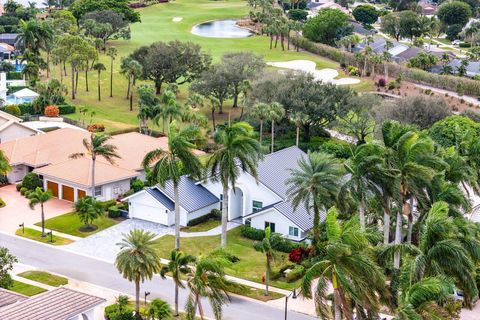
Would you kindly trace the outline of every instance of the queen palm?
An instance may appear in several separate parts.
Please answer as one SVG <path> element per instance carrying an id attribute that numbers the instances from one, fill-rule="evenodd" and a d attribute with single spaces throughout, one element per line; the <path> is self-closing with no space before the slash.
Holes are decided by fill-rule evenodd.
<path id="1" fill-rule="evenodd" d="M 113 67 L 114 61 L 118 53 L 118 50 L 114 47 L 109 47 L 107 51 L 107 56 L 110 57 L 110 97 L 113 97 Z"/>
<path id="2" fill-rule="evenodd" d="M 274 145 L 275 127 L 275 123 L 281 120 L 285 115 L 285 110 L 283 106 L 279 103 L 278 102 L 274 102 L 270 104 L 268 118 L 270 119 L 271 123 L 271 153 L 275 152 L 274 151 Z"/>
<path id="3" fill-rule="evenodd" d="M 315 249 L 320 245 L 320 211 L 329 207 L 335 203 L 340 186 L 340 180 L 344 172 L 341 163 L 334 157 L 326 153 L 308 152 L 306 157 L 302 156 L 298 161 L 298 168 L 290 170 L 290 177 L 286 182 L 288 187 L 287 196 L 292 202 L 294 210 L 303 204 L 308 211 L 313 210 L 313 239 L 312 244 Z"/>
<path id="4" fill-rule="evenodd" d="M 257 180 L 257 166 L 261 156 L 261 149 L 260 145 L 253 136 L 254 132 L 252 127 L 247 123 L 243 122 L 239 122 L 234 124 L 229 124 L 222 130 L 216 132 L 214 136 L 214 142 L 221 147 L 214 152 L 208 160 L 207 167 L 210 172 L 210 178 L 215 181 L 220 181 L 223 187 L 222 220 L 221 247 L 227 246 L 227 230 L 229 198 L 229 185 L 234 192 L 237 180 L 242 172 L 247 172 Z"/>
<path id="5" fill-rule="evenodd" d="M 329 286 L 333 287 L 334 319 L 353 319 L 352 305 L 356 305 L 359 310 L 367 309 L 369 315 L 378 314 L 381 299 L 388 299 L 388 293 L 383 272 L 371 257 L 371 252 L 368 236 L 361 230 L 356 218 L 341 224 L 337 219 L 337 210 L 333 207 L 328 210 L 325 223 L 326 229 L 325 242 L 322 248 L 322 257 L 306 271 L 301 284 L 302 294 L 308 298 L 312 298 L 312 285 L 315 279 L 319 279 L 315 291 L 315 303 L 321 318 L 332 319 L 331 310 L 328 304 Z"/>
<path id="6" fill-rule="evenodd" d="M 157 235 L 152 232 L 135 229 L 126 234 L 123 235 L 123 239 L 117 244 L 120 248 L 120 251 L 117 255 L 115 262 L 115 266 L 125 279 L 135 282 L 135 295 L 136 303 L 135 310 L 137 319 L 141 319 L 140 314 L 140 283 L 153 278 L 154 274 L 158 273 L 161 267 L 160 259 L 153 245 L 155 236 Z"/>
<path id="7" fill-rule="evenodd" d="M 131 58 L 123 58 L 121 64 L 121 69 L 120 73 L 126 77 L 128 81 L 128 85 L 127 90 L 126 99 L 130 99 L 130 111 L 134 110 L 133 109 L 133 88 L 135 84 L 136 79 L 142 74 L 143 69 L 141 64 L 137 61 Z"/>
<path id="8" fill-rule="evenodd" d="M 98 62 L 93 65 L 93 70 L 96 70 L 98 74 L 98 83 L 97 81 L 98 87 L 98 101 L 101 101 L 101 72 L 106 70 L 105 65 L 102 63 Z"/>
<path id="9" fill-rule="evenodd" d="M 93 221 L 98 218 L 104 214 L 104 207 L 101 202 L 94 200 L 91 196 L 87 196 L 80 199 L 75 203 L 74 207 L 76 212 L 80 219 L 84 223 L 84 227 L 82 231 L 89 231 L 97 229 L 92 225 Z"/>
<path id="10" fill-rule="evenodd" d="M 167 180 L 171 180 L 173 185 L 175 212 L 175 248 L 180 250 L 180 215 L 179 192 L 179 186 L 182 175 L 187 174 L 195 178 L 200 178 L 202 172 L 200 160 L 194 155 L 193 150 L 195 147 L 194 141 L 200 133 L 198 127 L 188 126 L 179 130 L 174 122 L 168 126 L 168 149 L 155 149 L 146 154 L 143 160 L 142 164 L 146 172 L 150 172 L 150 180 L 154 183 L 158 183 L 165 188 Z"/>
<path id="11" fill-rule="evenodd" d="M 300 129 L 303 125 L 307 123 L 309 119 L 308 115 L 305 114 L 301 112 L 294 112 L 289 116 L 289 120 L 295 125 L 296 129 L 296 146 L 298 147 L 299 145 Z"/>
<path id="12" fill-rule="evenodd" d="M 167 273 L 171 273 L 171 277 L 175 284 L 175 316 L 179 316 L 178 315 L 179 286 L 181 288 L 186 288 L 182 282 L 182 275 L 188 274 L 191 270 L 189 264 L 195 262 L 195 257 L 190 255 L 185 255 L 182 251 L 176 250 L 172 250 L 170 254 L 170 258 L 168 264 L 162 267 L 160 271 L 161 277 L 165 279 Z"/>
<path id="13" fill-rule="evenodd" d="M 42 231 L 41 236 L 44 237 L 46 236 L 45 231 L 45 223 L 44 204 L 52 198 L 52 193 L 50 190 L 44 191 L 42 188 L 38 187 L 28 195 L 29 203 L 29 207 L 33 210 L 37 204 L 40 204 L 41 210 L 41 223 Z"/>
<path id="14" fill-rule="evenodd" d="M 268 104 L 264 103 L 258 103 L 251 107 L 250 112 L 253 117 L 258 119 L 260 123 L 260 128 L 259 139 L 260 145 L 262 144 L 263 132 L 263 125 L 264 121 L 268 119 L 270 114 L 270 107 Z"/>
<path id="15" fill-rule="evenodd" d="M 109 135 L 92 132 L 89 139 L 85 138 L 83 140 L 83 144 L 86 151 L 78 153 L 71 154 L 70 157 L 74 159 L 84 157 L 90 157 L 92 161 L 91 181 L 92 189 L 92 196 L 95 200 L 96 197 L 95 192 L 96 187 L 95 180 L 95 170 L 97 157 L 101 157 L 113 165 L 115 162 L 115 158 L 120 158 L 116 150 L 118 148 L 114 145 L 108 144 L 108 140 L 112 138 Z"/>
<path id="16" fill-rule="evenodd" d="M 265 230 L 265 234 L 264 239 L 260 242 L 256 242 L 254 245 L 255 250 L 256 250 L 265 254 L 266 260 L 265 286 L 265 296 L 269 296 L 269 282 L 271 266 L 271 263 L 275 257 L 276 253 L 272 246 L 271 239 L 271 230 L 268 226 Z"/>

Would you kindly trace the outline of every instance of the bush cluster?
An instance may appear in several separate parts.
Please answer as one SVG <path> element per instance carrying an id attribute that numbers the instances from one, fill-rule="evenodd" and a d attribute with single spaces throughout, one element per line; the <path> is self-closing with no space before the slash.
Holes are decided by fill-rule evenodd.
<path id="1" fill-rule="evenodd" d="M 301 244 L 295 243 L 289 240 L 282 237 L 281 235 L 274 233 L 271 237 L 270 241 L 273 248 L 278 251 L 286 253 L 290 253 L 293 250 L 302 246 Z M 261 241 L 265 238 L 265 230 L 257 229 L 244 225 L 241 228 L 241 235 L 244 237 L 252 240 Z"/>
<path id="2" fill-rule="evenodd" d="M 3 199 L 0 198 L 0 208 L 6 207 L 5 206 L 6 204 Z"/>
<path id="3" fill-rule="evenodd" d="M 187 226 L 194 226 L 205 222 L 211 219 L 218 220 L 222 219 L 221 218 L 221 211 L 217 209 L 212 209 L 212 210 L 210 213 L 200 217 L 193 219 L 190 220 L 187 224 Z"/>
<path id="4" fill-rule="evenodd" d="M 135 320 L 135 318 L 133 310 L 128 307 L 124 307 L 121 311 L 116 304 L 106 306 L 104 312 L 104 316 L 106 320 Z"/>
<path id="5" fill-rule="evenodd" d="M 16 105 L 7 105 L 5 108 L 5 112 L 6 112 L 12 115 L 17 117 L 21 116 L 21 109 Z"/>
<path id="6" fill-rule="evenodd" d="M 20 191 L 22 188 L 26 188 L 28 190 L 34 190 L 38 187 L 42 188 L 43 187 L 43 183 L 39 176 L 35 173 L 31 172 L 24 176 L 22 182 Z"/>
<path id="7" fill-rule="evenodd" d="M 287 273 L 286 272 L 285 280 L 289 283 L 294 282 L 302 278 L 305 272 L 305 268 L 301 265 L 297 265 Z"/>
<path id="8" fill-rule="evenodd" d="M 134 192 L 137 192 L 143 190 L 144 186 L 144 182 L 141 180 L 137 178 L 136 178 L 132 180 L 130 185 Z"/>
<path id="9" fill-rule="evenodd" d="M 108 209 L 108 216 L 111 218 L 118 218 L 122 215 L 121 214 L 119 207 L 116 205 L 112 206 L 111 205 Z"/>
<path id="10" fill-rule="evenodd" d="M 299 247 L 295 249 L 294 249 L 290 252 L 288 257 L 289 261 L 299 264 L 304 260 L 309 257 L 312 251 L 311 248 L 307 247 Z"/>

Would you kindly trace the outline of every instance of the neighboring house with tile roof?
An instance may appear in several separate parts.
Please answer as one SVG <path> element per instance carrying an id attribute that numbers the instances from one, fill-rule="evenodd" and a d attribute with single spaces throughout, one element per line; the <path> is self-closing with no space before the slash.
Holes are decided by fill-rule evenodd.
<path id="1" fill-rule="evenodd" d="M 4 305 L 0 305 L 0 319 L 11 320 L 81 320 L 93 320 L 98 318 L 100 310 L 95 310 L 107 301 L 101 298 L 69 289 L 64 287 L 61 287 L 29 298 L 26 297 L 19 299 L 10 299 L 9 303 Z M 0 299 L 7 295 L 3 289 L 0 293 Z M 14 297 L 7 290 L 10 298 Z"/>
<path id="2" fill-rule="evenodd" d="M 3 111 L 0 111 L 0 143 L 2 143 L 19 138 L 36 135 L 42 132 L 31 128 L 23 124 L 21 119 L 14 116 Z"/>
<path id="3" fill-rule="evenodd" d="M 287 196 L 288 187 L 285 183 L 290 176 L 290 170 L 298 167 L 298 158 L 305 156 L 304 152 L 294 146 L 264 156 L 258 165 L 258 181 L 248 172 L 241 173 L 235 185 L 235 190 L 229 189 L 229 221 L 235 220 L 244 223 L 248 223 L 254 228 L 263 229 L 267 226 L 271 227 L 273 231 L 281 234 L 293 240 L 300 241 L 304 239 L 313 225 L 313 218 L 304 206 L 300 206 L 295 211 Z M 213 209 L 222 209 L 223 188 L 220 182 L 211 180 L 203 181 L 195 181 L 183 175 L 179 187 L 179 200 L 181 216 L 181 225 L 185 226 L 189 221 L 209 213 Z M 164 187 L 158 185 L 141 191 L 124 199 L 129 203 L 129 217 L 136 218 L 170 225 L 174 224 L 174 202 L 173 187 L 170 180 Z"/>
<path id="4" fill-rule="evenodd" d="M 86 151 L 83 145 L 83 139 L 90 140 L 90 132 L 69 128 L 62 128 L 40 135 L 20 138 L 0 144 L 0 148 L 5 154 L 13 169 L 8 175 L 9 183 L 20 182 L 27 173 L 33 171 L 39 174 L 43 179 L 45 189 L 51 190 L 55 197 L 74 202 L 83 196 L 95 194 L 96 198 L 103 201 L 117 198 L 130 189 L 130 182 L 133 177 L 144 179 L 145 175 L 141 163 L 146 154 L 155 149 L 168 149 L 168 137 L 157 138 L 134 132 L 112 136 L 108 143 L 116 146 L 120 158 L 115 158 L 113 165 L 100 156 L 96 160 L 95 181 L 96 187 L 93 191 L 91 176 L 92 163 L 88 155 L 78 159 L 71 159 L 71 155 L 75 153 L 82 153 Z M 199 155 L 204 153 L 196 149 L 194 153 Z"/>

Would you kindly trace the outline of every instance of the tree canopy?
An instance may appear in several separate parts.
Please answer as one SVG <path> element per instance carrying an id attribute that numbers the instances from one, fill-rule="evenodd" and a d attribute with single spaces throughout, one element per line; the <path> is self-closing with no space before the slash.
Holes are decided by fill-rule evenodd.
<path id="1" fill-rule="evenodd" d="M 134 10 L 128 6 L 129 2 L 128 0 L 75 0 L 69 9 L 78 21 L 88 13 L 105 10 L 110 10 L 123 15 L 125 19 L 133 23 L 136 22 L 140 22 L 140 13 Z"/>
<path id="2" fill-rule="evenodd" d="M 308 19 L 304 26 L 303 35 L 310 40 L 327 44 L 334 45 L 336 40 L 352 33 L 353 28 L 351 24 L 349 23 L 347 15 L 338 9 L 329 9 L 321 9 L 316 16 Z"/>
<path id="3" fill-rule="evenodd" d="M 355 19 L 361 23 L 365 25 L 370 25 L 377 21 L 379 14 L 378 10 L 373 6 L 369 5 L 358 5 L 360 6 L 356 6 L 352 13 Z"/>

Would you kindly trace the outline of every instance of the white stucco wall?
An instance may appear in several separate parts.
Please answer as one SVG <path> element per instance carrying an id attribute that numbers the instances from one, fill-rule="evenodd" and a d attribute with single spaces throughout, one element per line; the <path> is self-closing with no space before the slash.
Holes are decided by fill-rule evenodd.
<path id="1" fill-rule="evenodd" d="M 242 173 L 239 178 L 235 186 L 243 191 L 243 216 L 252 213 L 252 204 L 253 200 L 262 202 L 264 207 L 272 204 L 282 200 L 281 198 L 272 191 L 260 183 L 257 184 L 254 178 L 250 174 L 246 173 Z M 202 185 L 206 188 L 212 193 L 219 198 L 223 192 L 223 188 L 220 182 L 213 182 L 209 180 Z M 236 201 L 231 201 L 228 206 L 230 207 Z M 234 197 L 233 196 L 231 188 L 230 189 L 230 198 Z M 229 212 L 232 212 L 231 208 L 229 208 Z"/>
<path id="2" fill-rule="evenodd" d="M 14 123 L 9 126 L 0 132 L 0 143 L 1 143 L 19 138 L 24 137 L 35 135 L 38 134 L 33 130 L 31 129 L 21 125 L 17 123 Z"/>
<path id="3" fill-rule="evenodd" d="M 251 227 L 258 229 L 265 229 L 265 222 L 267 221 L 275 224 L 275 232 L 281 234 L 287 238 L 292 240 L 299 241 L 303 239 L 303 235 L 302 230 L 291 221 L 281 214 L 276 209 L 272 208 L 251 218 Z M 299 229 L 298 237 L 289 236 L 289 226 L 296 227 Z"/>
<path id="4" fill-rule="evenodd" d="M 213 209 L 219 209 L 219 204 L 218 202 L 208 206 L 207 206 L 191 213 L 187 214 L 185 210 L 184 211 L 182 207 L 181 214 L 181 224 L 182 226 L 186 226 L 188 222 L 189 221 L 205 215 L 210 213 Z"/>
<path id="5" fill-rule="evenodd" d="M 99 318 L 94 316 L 100 312 L 96 312 L 95 308 L 94 308 L 72 317 L 67 320 L 95 320 Z"/>
<path id="6" fill-rule="evenodd" d="M 7 174 L 8 182 L 14 184 L 20 182 L 23 178 L 28 172 L 27 166 L 23 165 L 16 165 L 14 166 L 13 166 L 11 171 Z"/>
<path id="7" fill-rule="evenodd" d="M 133 197 L 128 199 L 129 207 L 129 217 L 139 219 L 150 221 L 163 224 L 169 226 L 174 224 L 174 213 L 169 211 L 166 207 L 161 204 L 145 191 L 141 191 Z"/>

